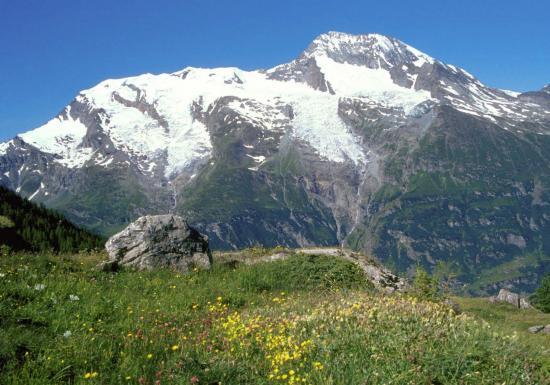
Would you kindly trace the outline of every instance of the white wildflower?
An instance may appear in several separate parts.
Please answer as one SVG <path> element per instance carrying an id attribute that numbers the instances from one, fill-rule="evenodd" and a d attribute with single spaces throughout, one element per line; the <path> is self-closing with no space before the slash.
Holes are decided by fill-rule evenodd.
<path id="1" fill-rule="evenodd" d="M 70 296 L 69 294 L 69 299 L 72 301 L 79 301 L 80 298 L 76 295 L 71 294 Z"/>
<path id="2" fill-rule="evenodd" d="M 46 287 L 46 285 L 42 284 L 37 284 L 34 286 L 34 290 L 39 291 L 41 291 L 45 289 Z"/>
<path id="3" fill-rule="evenodd" d="M 64 332 L 63 335 L 64 338 L 69 338 L 72 334 L 73 333 L 69 330 L 68 330 Z"/>

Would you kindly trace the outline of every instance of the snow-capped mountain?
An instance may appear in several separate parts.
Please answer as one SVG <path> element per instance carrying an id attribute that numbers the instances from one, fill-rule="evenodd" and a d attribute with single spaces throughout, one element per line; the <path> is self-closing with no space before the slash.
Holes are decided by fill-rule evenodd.
<path id="1" fill-rule="evenodd" d="M 211 236 L 215 246 L 240 247 L 256 243 L 296 245 L 346 243 L 371 252 L 404 270 L 413 259 L 428 264 L 460 254 L 464 265 L 493 266 L 542 243 L 538 240 L 550 217 L 549 213 L 499 222 L 481 208 L 474 227 L 468 205 L 483 198 L 492 202 L 519 194 L 545 206 L 548 149 L 550 128 L 550 86 L 539 91 L 520 93 L 487 87 L 465 70 L 439 61 L 398 40 L 377 34 L 359 35 L 331 32 L 318 36 L 296 60 L 267 70 L 247 71 L 236 68 L 187 68 L 173 73 L 106 80 L 78 95 L 60 114 L 42 126 L 0 145 L 0 183 L 29 198 L 61 210 L 76 222 L 109 234 L 142 213 L 176 211 L 186 215 Z M 417 219 L 415 225 L 406 224 L 435 201 L 448 199 L 447 209 L 438 208 L 438 218 L 444 218 L 445 232 L 434 229 Z M 465 236 L 464 228 L 484 227 L 485 241 Z M 509 214 L 525 214 L 527 202 Z M 498 226 L 508 229 L 504 234 L 496 232 Z M 386 218 L 402 215 L 386 224 Z"/>

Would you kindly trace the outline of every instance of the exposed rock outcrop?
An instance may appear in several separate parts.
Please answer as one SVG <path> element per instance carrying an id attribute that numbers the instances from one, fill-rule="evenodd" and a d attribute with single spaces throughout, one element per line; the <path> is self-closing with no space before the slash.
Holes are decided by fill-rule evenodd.
<path id="1" fill-rule="evenodd" d="M 533 333 L 533 334 L 537 333 L 541 331 L 545 328 L 544 325 L 537 325 L 528 328 L 528 332 Z"/>
<path id="2" fill-rule="evenodd" d="M 295 254 L 318 255 L 329 255 L 347 260 L 355 264 L 361 268 L 365 274 L 366 278 L 376 287 L 388 293 L 399 291 L 403 291 L 406 287 L 406 281 L 391 272 L 376 261 L 358 253 L 342 248 L 320 247 L 310 247 L 312 248 L 289 249 L 257 258 L 251 259 L 247 259 L 240 261 L 236 258 L 236 262 L 242 262 L 248 264 L 252 264 L 260 262 L 271 262 L 285 259 Z"/>
<path id="3" fill-rule="evenodd" d="M 526 309 L 531 307 L 529 303 L 526 298 L 522 297 L 518 294 L 510 291 L 506 289 L 501 289 L 498 295 L 489 298 L 490 301 L 494 303 L 507 303 L 511 304 L 520 309 Z"/>
<path id="4" fill-rule="evenodd" d="M 207 269 L 211 267 L 212 259 L 207 237 L 201 234 L 190 226 L 183 218 L 173 215 L 159 215 L 155 216 L 145 216 L 138 219 L 121 232 L 115 235 L 108 240 L 105 247 L 111 259 L 104 264 L 110 267 L 106 270 L 112 270 L 113 265 L 125 265 L 135 267 L 141 270 L 166 267 L 182 271 L 187 271 L 196 268 Z"/>
<path id="5" fill-rule="evenodd" d="M 527 328 L 528 332 L 535 334 L 538 333 L 546 334 L 550 335 L 550 324 L 546 325 L 547 326 L 539 325 L 534 326 Z"/>
<path id="6" fill-rule="evenodd" d="M 358 265 L 364 272 L 367 277 L 374 285 L 376 287 L 390 293 L 396 291 L 402 291 L 406 286 L 406 281 L 397 276 L 381 265 L 378 262 L 363 255 L 343 248 L 304 248 L 296 250 L 301 253 L 312 255 L 333 255 L 350 261 Z"/>

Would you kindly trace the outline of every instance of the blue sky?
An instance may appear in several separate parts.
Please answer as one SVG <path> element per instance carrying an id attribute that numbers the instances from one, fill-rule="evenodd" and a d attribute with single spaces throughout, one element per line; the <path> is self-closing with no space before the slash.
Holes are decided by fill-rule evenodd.
<path id="1" fill-rule="evenodd" d="M 356 33 L 376 32 L 396 37 L 441 60 L 464 68 L 490 86 L 522 91 L 537 89 L 550 82 L 550 1 L 479 0 L 369 1 L 280 0 L 275 2 L 239 0 L 183 0 L 177 1 L 155 0 L 0 0 L 0 141 L 40 125 L 57 114 L 82 89 L 89 88 L 103 79 L 129 76 L 147 72 L 157 73 L 175 71 L 189 65 L 206 67 L 237 66 L 246 69 L 265 68 L 291 60 L 299 54 L 316 35 L 331 30 Z"/>

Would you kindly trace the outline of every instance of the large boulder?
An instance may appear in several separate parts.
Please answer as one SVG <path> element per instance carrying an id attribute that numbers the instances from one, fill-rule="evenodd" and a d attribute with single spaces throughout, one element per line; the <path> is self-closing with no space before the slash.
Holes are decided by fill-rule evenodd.
<path id="1" fill-rule="evenodd" d="M 506 289 L 501 289 L 496 297 L 490 297 L 489 300 L 494 303 L 498 303 L 498 302 L 511 304 L 518 308 L 522 309 L 526 309 L 531 307 L 529 303 L 526 298 L 522 297 L 518 294 L 510 291 Z"/>
<path id="2" fill-rule="evenodd" d="M 539 325 L 528 328 L 528 331 L 531 333 L 541 333 L 550 335 L 550 324 L 549 324 L 545 326 L 541 325 Z"/>
<path id="3" fill-rule="evenodd" d="M 167 215 L 145 216 L 138 219 L 122 231 L 109 239 L 105 246 L 110 258 L 104 265 L 111 267 L 115 265 L 125 265 L 134 267 L 138 269 L 171 268 L 184 272 L 196 268 L 207 269 L 211 267 L 212 259 L 207 236 L 201 234 L 190 226 L 183 218 L 169 214 Z"/>

